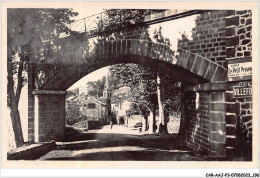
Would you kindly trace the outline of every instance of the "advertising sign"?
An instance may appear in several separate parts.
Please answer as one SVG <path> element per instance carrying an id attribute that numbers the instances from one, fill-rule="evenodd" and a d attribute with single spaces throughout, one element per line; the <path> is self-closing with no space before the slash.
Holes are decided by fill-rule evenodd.
<path id="1" fill-rule="evenodd" d="M 228 65 L 228 77 L 240 77 L 252 75 L 252 62 L 247 62 L 243 63 L 229 64 Z"/>

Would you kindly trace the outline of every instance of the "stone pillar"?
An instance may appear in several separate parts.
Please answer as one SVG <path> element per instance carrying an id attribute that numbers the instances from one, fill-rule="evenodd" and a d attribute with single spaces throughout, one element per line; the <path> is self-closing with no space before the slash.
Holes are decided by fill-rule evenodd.
<path id="1" fill-rule="evenodd" d="M 28 142 L 34 142 L 34 112 L 35 106 L 34 108 L 35 101 L 33 93 L 33 91 L 35 87 L 35 69 L 32 63 L 29 63 L 28 68 Z"/>
<path id="2" fill-rule="evenodd" d="M 43 142 L 52 140 L 59 141 L 63 140 L 64 139 L 65 129 L 65 99 L 66 91 L 46 90 L 36 90 L 32 93 L 35 95 L 35 131 L 34 129 L 35 137 L 35 142 Z"/>
<path id="3" fill-rule="evenodd" d="M 215 92 L 211 92 L 209 95 L 209 114 L 210 112 L 209 135 L 210 146 L 209 148 L 210 152 L 212 155 L 221 156 L 225 156 L 225 152 L 226 132 L 226 123 L 225 119 L 226 109 L 225 96 L 225 92 L 221 91 L 217 91 Z"/>
<path id="4" fill-rule="evenodd" d="M 228 109 L 226 102 L 226 98 L 227 82 L 219 82 L 215 83 L 210 83 L 187 87 L 184 88 L 185 95 L 185 99 L 184 101 L 185 105 L 184 109 L 185 113 L 186 126 L 187 134 L 187 146 L 197 151 L 207 152 L 209 154 L 213 156 L 224 157 L 226 154 L 226 113 Z"/>

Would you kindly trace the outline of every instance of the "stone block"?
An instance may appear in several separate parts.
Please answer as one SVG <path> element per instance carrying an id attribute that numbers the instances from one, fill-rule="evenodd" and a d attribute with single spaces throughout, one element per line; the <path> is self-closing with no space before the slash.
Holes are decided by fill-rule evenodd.
<path id="1" fill-rule="evenodd" d="M 242 27 L 237 30 L 237 34 L 244 34 L 246 31 L 245 27 Z"/>
<path id="2" fill-rule="evenodd" d="M 237 123 L 237 118 L 235 114 L 231 114 L 233 115 L 226 115 L 226 124 L 231 124 L 236 125 Z"/>
<path id="3" fill-rule="evenodd" d="M 181 51 L 180 54 L 180 56 L 179 56 L 177 64 L 186 69 L 188 64 L 189 56 L 190 55 L 189 52 L 185 51 Z"/>
<path id="4" fill-rule="evenodd" d="M 226 38 L 226 46 L 228 47 L 237 46 L 239 43 L 239 36 L 234 36 L 236 37 Z"/>
<path id="5" fill-rule="evenodd" d="M 187 65 L 187 69 L 191 71 L 191 69 L 195 60 L 196 56 L 195 54 L 191 53 L 190 53 Z"/>
<path id="6" fill-rule="evenodd" d="M 228 146 L 235 147 L 236 145 L 236 138 L 234 137 L 226 137 L 226 145 Z"/>
<path id="7" fill-rule="evenodd" d="M 252 56 L 252 52 L 250 51 L 244 51 L 244 56 L 247 57 L 251 57 Z"/>
<path id="8" fill-rule="evenodd" d="M 209 117 L 211 121 L 218 122 L 225 122 L 225 113 L 223 112 L 214 112 L 210 111 L 210 113 Z"/>
<path id="9" fill-rule="evenodd" d="M 226 125 L 226 134 L 229 135 L 236 135 L 236 126 L 234 125 Z"/>
<path id="10" fill-rule="evenodd" d="M 210 150 L 213 151 L 219 152 L 221 150 L 225 150 L 225 144 L 223 143 L 210 142 Z"/>
<path id="11" fill-rule="evenodd" d="M 242 15 L 247 13 L 247 10 L 240 10 L 235 12 L 237 13 L 235 14 Z"/>
<path id="12" fill-rule="evenodd" d="M 210 103 L 209 106 L 210 111 L 221 111 L 226 112 L 225 103 L 221 103 L 220 102 L 216 103 Z"/>
<path id="13" fill-rule="evenodd" d="M 213 63 L 210 63 L 206 74 L 205 77 L 206 78 L 210 80 L 212 80 L 212 78 L 214 74 L 217 67 L 217 65 Z"/>
<path id="14" fill-rule="evenodd" d="M 246 29 L 247 31 L 251 31 L 252 30 L 252 26 L 250 25 L 246 27 Z"/>
<path id="15" fill-rule="evenodd" d="M 250 18 L 246 20 L 246 25 L 251 25 L 252 23 L 252 18 Z"/>
<path id="16" fill-rule="evenodd" d="M 210 101 L 213 102 L 217 102 L 221 101 L 224 102 L 225 101 L 224 94 L 223 92 L 212 92 L 208 95 L 210 96 Z"/>
<path id="17" fill-rule="evenodd" d="M 242 40 L 242 43 L 240 44 L 245 45 L 251 42 L 251 39 L 246 39 Z"/>
<path id="18" fill-rule="evenodd" d="M 251 32 L 247 32 L 246 35 L 247 38 L 251 38 Z"/>
<path id="19" fill-rule="evenodd" d="M 210 140 L 215 142 L 224 143 L 225 143 L 225 133 L 221 133 L 211 132 L 210 135 Z"/>
<path id="20" fill-rule="evenodd" d="M 242 103 L 241 106 L 242 109 L 249 109 L 250 107 L 250 103 Z"/>
<path id="21" fill-rule="evenodd" d="M 203 57 L 199 56 L 197 56 L 195 61 L 194 62 L 193 66 L 192 67 L 192 72 L 197 74 L 202 63 L 204 59 Z"/>
<path id="22" fill-rule="evenodd" d="M 210 129 L 211 131 L 222 132 L 226 132 L 226 124 L 223 122 L 211 122 L 210 125 Z"/>
<path id="23" fill-rule="evenodd" d="M 226 52 L 227 58 L 231 58 L 236 57 L 236 48 L 234 47 L 230 47 L 232 48 L 226 48 Z"/>
<path id="24" fill-rule="evenodd" d="M 251 115 L 249 116 L 242 116 L 242 118 L 243 122 L 247 122 L 252 121 L 252 116 Z"/>
<path id="25" fill-rule="evenodd" d="M 227 27 L 230 26 L 234 25 L 237 26 L 239 25 L 239 16 L 233 16 L 235 17 L 226 18 L 226 25 Z"/>
<path id="26" fill-rule="evenodd" d="M 226 103 L 226 112 L 231 113 L 235 113 L 237 108 L 235 103 Z"/>

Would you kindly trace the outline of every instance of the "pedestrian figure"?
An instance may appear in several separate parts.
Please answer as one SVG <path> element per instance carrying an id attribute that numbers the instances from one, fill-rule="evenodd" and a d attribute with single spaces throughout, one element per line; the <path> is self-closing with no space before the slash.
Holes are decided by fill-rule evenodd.
<path id="1" fill-rule="evenodd" d="M 111 120 L 110 124 L 111 126 L 111 130 L 113 126 L 113 121 Z"/>

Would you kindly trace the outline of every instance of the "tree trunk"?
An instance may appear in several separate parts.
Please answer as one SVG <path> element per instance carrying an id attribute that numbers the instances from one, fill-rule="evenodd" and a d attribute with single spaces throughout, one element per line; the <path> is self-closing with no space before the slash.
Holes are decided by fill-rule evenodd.
<path id="1" fill-rule="evenodd" d="M 11 111 L 11 119 L 12 125 L 14 132 L 16 146 L 19 147 L 23 145 L 24 143 L 24 141 L 22 131 L 20 116 L 18 108 L 18 105 L 20 97 L 20 92 L 22 85 L 19 84 L 17 88 L 16 92 L 18 95 L 16 96 L 14 92 L 14 86 L 12 60 L 11 58 L 8 58 L 7 62 L 8 62 L 7 66 L 8 78 L 8 86 L 7 90 L 8 90 L 9 103 Z M 23 65 L 23 63 L 20 63 L 20 65 Z M 19 79 L 22 76 L 18 76 Z M 21 75 L 22 74 L 18 72 L 18 74 L 19 74 Z M 19 69 L 21 68 L 19 65 Z"/>
<path id="2" fill-rule="evenodd" d="M 145 131 L 148 131 L 148 125 L 149 127 L 148 122 L 148 114 L 145 118 L 146 128 L 145 126 Z"/>
<path id="3" fill-rule="evenodd" d="M 18 106 L 12 106 L 11 113 L 11 117 L 12 125 L 14 132 L 16 147 L 19 147 L 23 145 L 24 143 L 23 135 L 22 130 L 20 116 L 18 108 Z"/>
<path id="4" fill-rule="evenodd" d="M 158 98 L 159 114 L 159 125 L 158 134 L 165 134 L 169 133 L 167 131 L 167 127 L 165 117 L 165 112 L 163 108 L 164 94 L 164 81 L 162 77 L 160 75 L 158 71 L 157 73 L 157 94 Z"/>
<path id="5" fill-rule="evenodd" d="M 153 112 L 150 111 L 149 120 L 149 124 L 148 133 L 154 133 L 154 125 L 153 116 Z"/>
<path id="6" fill-rule="evenodd" d="M 181 107 L 181 113 L 180 126 L 179 131 L 177 137 L 177 145 L 181 147 L 185 145 L 186 141 L 186 128 L 185 113 L 184 98 L 184 94 L 182 91 L 182 98 L 181 102 L 182 100 Z"/>
<path id="7" fill-rule="evenodd" d="M 126 116 L 126 127 L 128 127 L 128 124 L 129 118 L 130 117 Z"/>
<path id="8" fill-rule="evenodd" d="M 147 128 L 147 124 L 148 116 L 144 116 L 142 120 L 142 132 L 144 133 L 145 132 Z"/>

